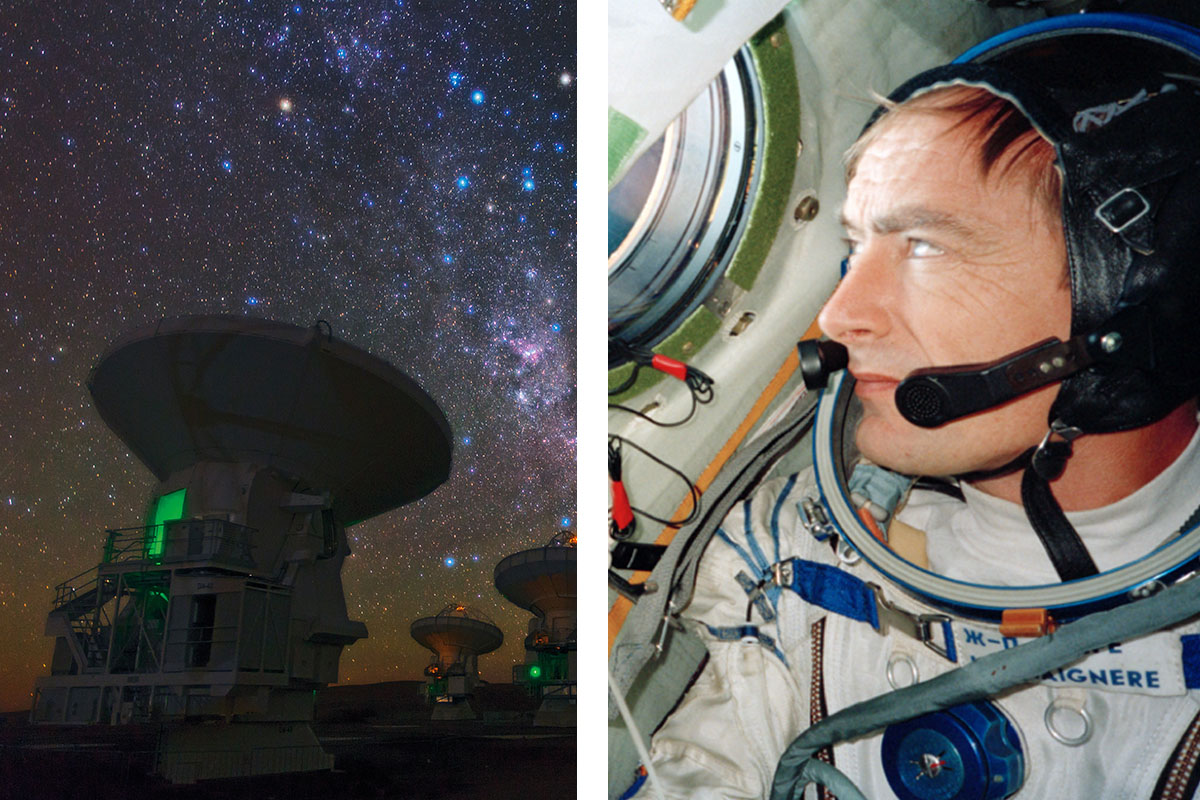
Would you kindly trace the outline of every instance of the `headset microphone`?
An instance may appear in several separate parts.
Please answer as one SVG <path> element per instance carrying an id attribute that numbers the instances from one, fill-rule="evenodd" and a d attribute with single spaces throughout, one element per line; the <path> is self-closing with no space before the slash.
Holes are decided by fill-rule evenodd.
<path id="1" fill-rule="evenodd" d="M 1086 346 L 1085 337 L 1076 337 L 1064 342 L 1056 338 L 1046 339 L 1028 348 L 987 363 L 919 369 L 911 373 L 901 381 L 895 392 L 895 402 L 901 414 L 910 422 L 920 427 L 933 428 L 967 415 L 998 406 L 1031 391 L 1061 380 L 1094 362 Z"/>
<path id="2" fill-rule="evenodd" d="M 1115 360 L 1119 350 L 1127 361 L 1134 348 L 1122 347 L 1123 338 L 1120 332 L 1113 330 L 1102 336 L 1091 334 L 1077 336 L 1065 341 L 1051 337 L 1025 349 L 985 363 L 926 368 L 913 371 L 900 382 L 894 395 L 897 408 L 905 419 L 920 427 L 933 428 L 962 417 L 1003 404 L 1022 395 L 1063 379 L 1101 360 Z M 844 345 L 832 341 L 805 340 L 798 344 L 801 374 L 809 390 L 824 388 L 830 374 L 848 366 L 848 352 Z M 1126 334 L 1141 332 L 1126 327 Z"/>

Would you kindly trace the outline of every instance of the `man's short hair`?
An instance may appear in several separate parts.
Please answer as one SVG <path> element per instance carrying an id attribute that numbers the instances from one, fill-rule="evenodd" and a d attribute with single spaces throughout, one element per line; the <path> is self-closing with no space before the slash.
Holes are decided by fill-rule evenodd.
<path id="1" fill-rule="evenodd" d="M 848 150 L 845 158 L 847 184 L 853 178 L 859 160 L 867 148 L 885 131 L 898 121 L 917 113 L 941 114 L 956 119 L 949 128 L 967 127 L 973 130 L 979 145 L 981 175 L 989 176 L 998 169 L 1000 175 L 1026 179 L 1032 192 L 1054 219 L 1061 220 L 1061 204 L 1062 176 L 1057 167 L 1054 147 L 1035 129 L 1026 116 L 1009 101 L 980 87 L 964 86 L 949 86 L 929 91 L 898 104 L 883 99 L 884 113 Z"/>

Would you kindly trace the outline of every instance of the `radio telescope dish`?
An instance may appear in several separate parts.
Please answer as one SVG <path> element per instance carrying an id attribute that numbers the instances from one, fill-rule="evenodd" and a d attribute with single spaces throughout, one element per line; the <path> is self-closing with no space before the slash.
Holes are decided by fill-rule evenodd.
<path id="1" fill-rule="evenodd" d="M 102 419 L 160 480 L 199 461 L 248 462 L 269 466 L 332 492 L 337 521 L 350 525 L 423 497 L 448 478 L 451 460 L 451 433 L 447 421 L 434 402 L 407 376 L 382 360 L 330 336 L 327 326 L 309 328 L 245 317 L 199 316 L 166 320 L 123 336 L 105 353 L 89 377 L 88 385 Z"/>
<path id="2" fill-rule="evenodd" d="M 500 629 L 483 613 L 459 604 L 450 604 L 435 616 L 418 619 L 411 624 L 410 633 L 418 643 L 435 653 L 444 665 L 450 665 L 461 661 L 469 655 L 477 656 L 493 651 L 503 644 L 503 635 Z"/>
<path id="3" fill-rule="evenodd" d="M 494 581 L 497 589 L 510 602 L 548 620 L 554 620 L 568 617 L 574 622 L 576 603 L 576 549 L 573 534 L 559 534 L 546 546 L 518 552 L 505 558 L 494 569 Z"/>

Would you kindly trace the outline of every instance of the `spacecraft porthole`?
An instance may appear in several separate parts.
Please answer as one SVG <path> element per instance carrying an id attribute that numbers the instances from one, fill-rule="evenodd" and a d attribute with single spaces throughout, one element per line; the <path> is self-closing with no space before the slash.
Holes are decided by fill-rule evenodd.
<path id="1" fill-rule="evenodd" d="M 760 150 L 762 107 L 761 91 L 749 48 L 743 48 L 609 192 L 608 214 L 609 337 L 650 348 L 667 336 L 716 290 L 745 227 L 756 174 L 755 157 Z"/>

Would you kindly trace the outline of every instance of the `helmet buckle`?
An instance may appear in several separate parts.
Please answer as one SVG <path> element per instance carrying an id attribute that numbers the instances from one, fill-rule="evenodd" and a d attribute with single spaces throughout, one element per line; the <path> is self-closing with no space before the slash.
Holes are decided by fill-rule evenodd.
<path id="1" fill-rule="evenodd" d="M 1073 441 L 1083 433 L 1079 428 L 1067 425 L 1059 419 L 1055 419 L 1033 455 L 1031 465 L 1035 472 L 1047 482 L 1054 480 L 1061 475 L 1073 450 Z"/>
<path id="2" fill-rule="evenodd" d="M 1138 190 L 1126 186 L 1112 195 L 1095 209 L 1094 215 L 1112 233 L 1119 234 L 1146 215 L 1150 209 L 1150 204 Z"/>

